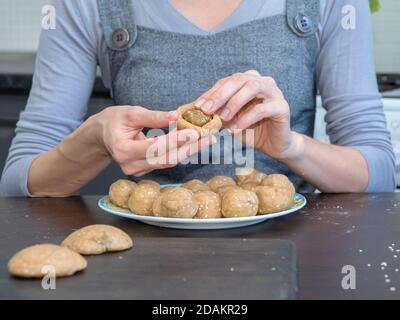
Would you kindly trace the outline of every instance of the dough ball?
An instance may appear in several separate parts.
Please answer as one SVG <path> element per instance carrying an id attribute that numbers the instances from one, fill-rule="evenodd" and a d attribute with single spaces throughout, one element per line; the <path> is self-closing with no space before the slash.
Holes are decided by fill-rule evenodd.
<path id="1" fill-rule="evenodd" d="M 153 203 L 160 193 L 160 187 L 158 184 L 150 183 L 143 183 L 137 185 L 133 190 L 128 202 L 129 209 L 134 213 L 140 215 L 147 216 L 152 215 L 152 211 Z"/>
<path id="2" fill-rule="evenodd" d="M 176 189 L 176 187 L 170 186 L 165 186 L 167 187 L 162 187 L 160 190 L 161 193 L 168 192 L 172 190 Z"/>
<path id="3" fill-rule="evenodd" d="M 286 189 L 286 193 L 287 191 L 291 197 L 294 198 L 295 194 L 295 188 L 291 181 L 287 178 L 287 176 L 280 174 L 273 174 L 269 175 L 263 179 L 261 185 L 266 186 L 277 188 L 281 188 Z"/>
<path id="4" fill-rule="evenodd" d="M 128 207 L 128 201 L 133 189 L 136 185 L 136 183 L 132 181 L 123 179 L 122 179 L 115 182 L 110 186 L 109 191 L 109 198 L 112 203 L 117 206 L 123 208 L 127 209 Z"/>
<path id="5" fill-rule="evenodd" d="M 160 194 L 158 198 L 154 201 L 153 208 L 154 216 L 164 217 L 179 218 L 192 218 L 196 215 L 199 206 L 197 202 L 194 198 L 194 193 L 187 189 L 179 187 L 166 193 Z"/>
<path id="6" fill-rule="evenodd" d="M 215 192 L 222 198 L 226 192 L 230 192 L 228 191 L 235 189 L 240 189 L 240 187 L 235 185 L 227 185 L 225 186 L 219 187 Z"/>
<path id="7" fill-rule="evenodd" d="M 226 176 L 215 176 L 208 181 L 207 184 L 211 189 L 211 190 L 215 192 L 218 188 L 229 185 L 236 186 L 236 182 L 231 178 Z"/>
<path id="8" fill-rule="evenodd" d="M 256 193 L 259 200 L 259 208 L 258 212 L 261 214 L 267 214 L 286 210 L 292 207 L 294 198 L 292 193 L 288 192 L 288 189 L 282 188 L 278 188 L 266 186 L 258 186 Z"/>
<path id="9" fill-rule="evenodd" d="M 193 191 L 194 193 L 200 191 L 210 191 L 210 187 L 206 184 L 200 180 L 194 179 L 195 180 L 191 180 L 183 184 L 182 187 L 187 189 Z"/>
<path id="10" fill-rule="evenodd" d="M 221 200 L 218 194 L 214 192 L 210 191 L 199 191 L 194 194 L 194 199 L 198 202 L 199 208 L 195 217 L 196 218 L 204 219 L 211 218 L 222 218 L 221 209 Z"/>
<path id="11" fill-rule="evenodd" d="M 14 276 L 25 278 L 41 278 L 51 271 L 45 267 L 54 267 L 56 277 L 61 277 L 70 276 L 79 271 L 84 270 L 87 266 L 87 261 L 79 254 L 67 248 L 51 244 L 39 244 L 24 249 L 15 254 L 10 260 L 8 264 L 8 271 Z"/>
<path id="12" fill-rule="evenodd" d="M 249 181 L 250 182 L 246 182 L 242 184 L 241 185 L 240 187 L 245 190 L 256 192 L 257 187 L 261 186 L 258 183 Z"/>
<path id="13" fill-rule="evenodd" d="M 253 168 L 241 168 L 237 170 L 236 177 L 236 181 L 238 185 L 241 185 L 245 183 L 252 182 L 259 184 L 261 184 L 262 181 L 267 175 L 261 172 L 256 170 Z"/>
<path id="14" fill-rule="evenodd" d="M 256 216 L 258 209 L 258 199 L 255 193 L 251 191 L 240 189 L 234 189 L 227 193 L 223 196 L 221 205 L 222 211 L 223 216 L 227 218 L 238 217 L 243 217 Z"/>
<path id="15" fill-rule="evenodd" d="M 159 189 L 161 189 L 161 187 L 159 183 L 151 180 L 142 180 L 140 181 L 136 184 L 141 185 L 151 185 L 158 188 Z"/>
<path id="16" fill-rule="evenodd" d="M 123 231 L 110 225 L 90 225 L 77 230 L 72 233 L 63 241 L 61 245 L 81 254 L 86 255 L 96 255 L 108 252 L 122 251 L 131 248 L 133 244 L 132 239 Z"/>
<path id="17" fill-rule="evenodd" d="M 178 111 L 177 128 L 178 130 L 193 129 L 197 131 L 201 137 L 212 135 L 218 133 L 222 126 L 222 122 L 219 116 L 215 114 L 213 115 L 206 115 L 192 103 L 184 105 L 178 108 L 177 113 Z"/>

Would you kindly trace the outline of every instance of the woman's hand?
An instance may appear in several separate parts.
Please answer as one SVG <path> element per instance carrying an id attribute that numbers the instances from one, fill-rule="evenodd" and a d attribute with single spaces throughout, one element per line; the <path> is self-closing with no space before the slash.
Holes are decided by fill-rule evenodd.
<path id="1" fill-rule="evenodd" d="M 238 73 L 226 78 L 220 80 L 207 92 L 200 97 L 195 104 L 207 114 L 217 113 L 221 116 L 225 126 L 235 134 L 245 129 L 254 129 L 254 147 L 262 151 L 271 157 L 278 160 L 284 160 L 290 158 L 295 158 L 300 153 L 302 142 L 302 137 L 291 131 L 290 124 L 290 110 L 288 104 L 276 83 L 271 77 L 266 77 L 262 76 L 256 71 L 251 70 L 244 73 Z"/>
<path id="2" fill-rule="evenodd" d="M 153 138 L 146 138 L 142 131 L 144 127 L 153 128 L 167 128 L 170 122 L 175 122 L 177 118 L 176 112 L 169 112 L 153 111 L 137 106 L 119 106 L 117 107 L 109 107 L 95 116 L 97 125 L 97 141 L 112 158 L 118 163 L 125 174 L 129 175 L 140 176 L 157 169 L 163 169 L 173 167 L 186 158 L 215 142 L 215 137 L 210 137 L 199 140 L 199 134 L 194 130 L 171 131 L 169 134 Z"/>

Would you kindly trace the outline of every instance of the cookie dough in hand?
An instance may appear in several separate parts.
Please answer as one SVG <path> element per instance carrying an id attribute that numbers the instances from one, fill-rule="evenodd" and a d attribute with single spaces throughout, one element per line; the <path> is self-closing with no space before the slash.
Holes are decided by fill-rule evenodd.
<path id="1" fill-rule="evenodd" d="M 217 134 L 222 127 L 222 121 L 218 115 L 206 115 L 192 103 L 193 104 L 182 105 L 178 110 L 177 129 L 180 130 L 189 129 L 193 129 L 197 131 L 201 137 L 205 137 L 210 135 Z"/>

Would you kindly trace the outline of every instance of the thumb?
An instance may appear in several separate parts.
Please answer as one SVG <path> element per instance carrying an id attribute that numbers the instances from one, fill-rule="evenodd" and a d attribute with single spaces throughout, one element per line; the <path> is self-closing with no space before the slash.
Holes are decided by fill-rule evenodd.
<path id="1" fill-rule="evenodd" d="M 136 106 L 130 109 L 128 113 L 129 120 L 134 126 L 144 128 L 142 127 L 153 128 L 164 128 L 168 126 L 170 122 L 174 122 L 178 119 L 178 115 L 176 111 L 165 112 L 161 111 L 154 111 L 142 107 Z"/>

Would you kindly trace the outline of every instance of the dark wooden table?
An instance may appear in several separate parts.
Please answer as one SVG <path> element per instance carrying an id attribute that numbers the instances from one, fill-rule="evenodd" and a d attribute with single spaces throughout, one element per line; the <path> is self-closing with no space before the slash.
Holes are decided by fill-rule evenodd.
<path id="1" fill-rule="evenodd" d="M 297 246 L 299 299 L 400 299 L 400 194 L 383 194 L 308 195 L 308 206 L 298 213 L 247 228 L 215 231 L 195 231 L 166 229 L 150 226 L 137 222 L 107 215 L 97 207 L 98 197 L 77 197 L 62 199 L 28 199 L 0 198 L 0 280 L 19 281 L 9 277 L 5 264 L 14 253 L 22 248 L 36 243 L 57 242 L 75 229 L 95 223 L 111 224 L 123 229 L 135 239 L 142 241 L 151 237 L 163 238 L 168 244 L 168 238 L 206 238 L 289 239 Z M 354 266 L 356 273 L 356 290 L 343 290 L 342 285 L 342 268 L 347 265 Z"/>

